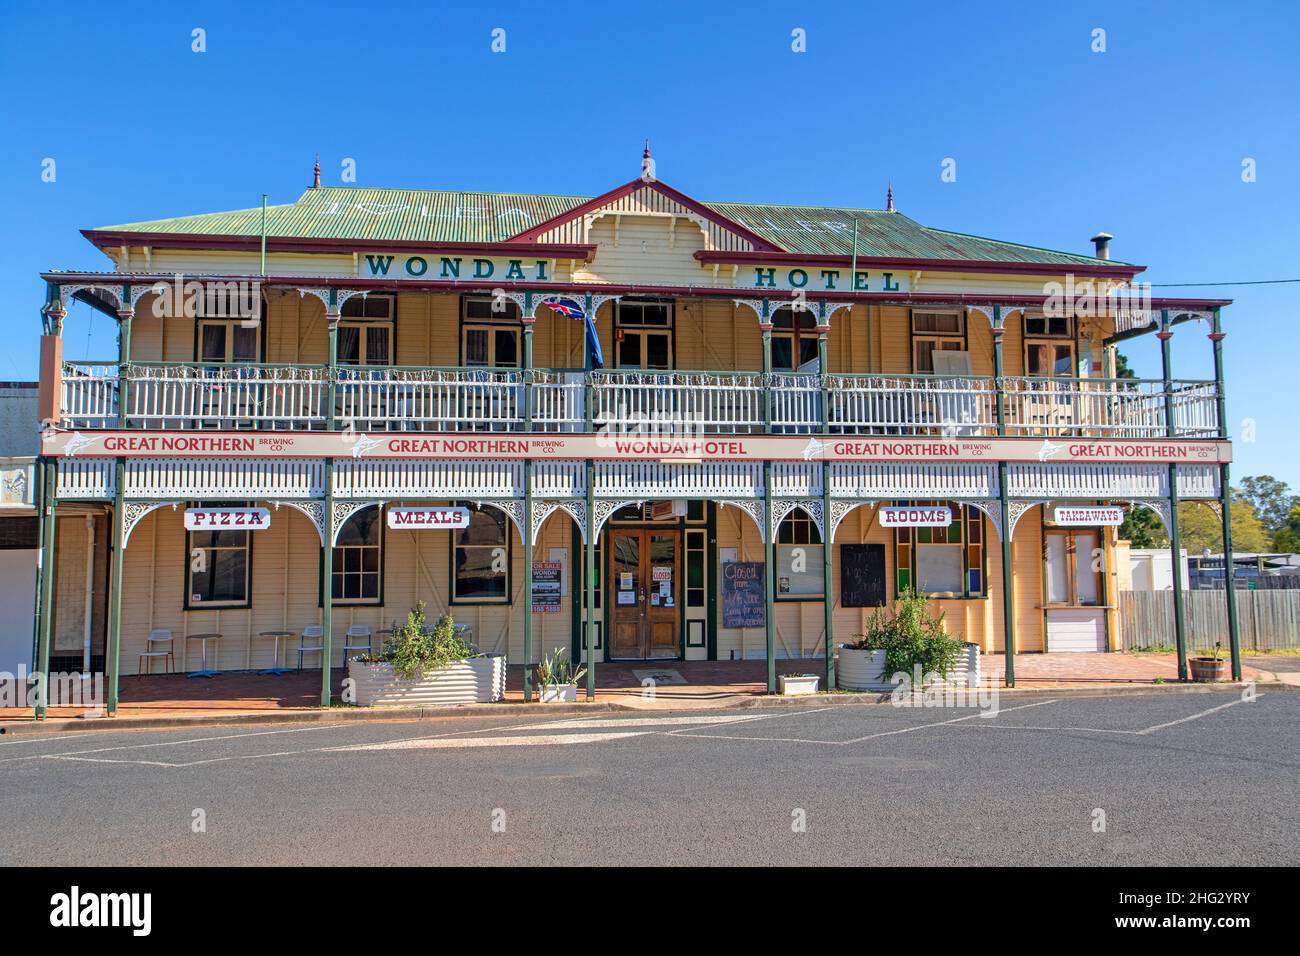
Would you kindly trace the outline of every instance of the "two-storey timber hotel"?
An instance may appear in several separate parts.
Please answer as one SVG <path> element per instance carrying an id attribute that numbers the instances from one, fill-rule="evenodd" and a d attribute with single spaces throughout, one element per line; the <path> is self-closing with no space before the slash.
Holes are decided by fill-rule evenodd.
<path id="1" fill-rule="evenodd" d="M 853 209 L 699 201 L 655 179 L 647 150 L 642 176 L 596 197 L 320 186 L 319 179 L 293 203 L 96 228 L 83 233 L 111 262 L 111 272 L 46 272 L 42 366 L 42 563 L 36 665 L 81 667 L 84 637 L 109 676 L 111 710 L 119 677 L 157 664 L 141 656 L 153 631 L 171 631 L 180 670 L 197 666 L 200 646 L 184 637 L 218 632 L 216 668 L 265 669 L 276 652 L 263 633 L 323 626 L 327 657 L 340 668 L 350 626 L 390 627 L 418 601 L 470 625 L 476 646 L 522 664 L 559 646 L 588 661 L 595 687 L 602 661 L 748 660 L 821 659 L 861 630 L 873 609 L 913 586 L 933 596 L 950 630 L 989 654 L 1094 651 L 1116 648 L 1114 526 L 1127 508 L 1152 508 L 1168 526 L 1180 498 L 1225 502 L 1229 459 L 1220 356 L 1220 300 L 1150 299 L 1133 281 L 1143 268 L 1110 259 L 1104 233 L 1085 256 L 928 228 L 893 209 Z M 119 355 L 91 363 L 63 359 L 64 322 L 75 299 L 120 324 Z M 1163 379 L 1116 377 L 1116 343 L 1141 333 L 1162 338 Z M 1192 332 L 1216 357 L 1216 381 L 1173 381 L 1169 361 L 1174 333 Z"/>

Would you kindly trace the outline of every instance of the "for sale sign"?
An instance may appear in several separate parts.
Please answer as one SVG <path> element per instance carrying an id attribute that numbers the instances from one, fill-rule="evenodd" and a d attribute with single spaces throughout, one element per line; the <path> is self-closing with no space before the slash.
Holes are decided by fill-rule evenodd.
<path id="1" fill-rule="evenodd" d="M 387 524 L 390 529 L 424 529 L 455 530 L 467 528 L 470 522 L 470 510 L 463 507 L 391 507 L 387 513 Z"/>
<path id="2" fill-rule="evenodd" d="M 932 506 L 888 506 L 880 508 L 879 514 L 881 525 L 887 528 L 912 527 L 948 527 L 952 521 L 952 512 L 948 507 Z"/>
<path id="3" fill-rule="evenodd" d="M 1120 526 L 1124 520 L 1123 508 L 1108 506 L 1059 506 L 1054 509 L 1053 520 L 1055 524 L 1065 526 Z"/>
<path id="4" fill-rule="evenodd" d="M 227 508 L 187 508 L 184 513 L 184 526 L 187 531 L 254 530 L 261 530 L 270 526 L 270 510 L 263 507 L 229 507 Z"/>

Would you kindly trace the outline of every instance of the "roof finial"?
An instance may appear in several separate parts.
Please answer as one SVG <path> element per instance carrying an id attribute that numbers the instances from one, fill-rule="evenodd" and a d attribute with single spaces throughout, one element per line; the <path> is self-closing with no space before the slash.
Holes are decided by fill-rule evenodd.
<path id="1" fill-rule="evenodd" d="M 642 161 L 641 176 L 642 181 L 650 182 L 655 179 L 655 170 L 654 161 L 651 156 L 648 137 L 645 142 Z"/>
<path id="2" fill-rule="evenodd" d="M 321 184 L 320 173 L 319 153 L 316 154 L 314 169 L 314 182 L 313 184 L 314 188 L 319 188 Z"/>
<path id="3" fill-rule="evenodd" d="M 895 212 L 892 189 L 892 182 L 888 184 L 887 197 L 887 205 L 886 212 Z"/>

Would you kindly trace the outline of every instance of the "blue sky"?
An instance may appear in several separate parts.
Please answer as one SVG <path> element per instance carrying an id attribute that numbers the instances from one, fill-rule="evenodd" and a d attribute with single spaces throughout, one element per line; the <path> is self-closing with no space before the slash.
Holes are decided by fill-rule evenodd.
<path id="1" fill-rule="evenodd" d="M 58 10 L 8 0 L 0 14 L 0 171 L 10 221 L 0 240 L 0 275 L 13 331 L 0 342 L 0 379 L 35 377 L 43 268 L 107 268 L 107 260 L 78 234 L 79 228 L 186 214 L 293 201 L 310 181 L 313 156 L 320 152 L 325 184 L 338 183 L 342 159 L 355 158 L 359 185 L 597 194 L 637 175 L 642 139 L 650 137 L 661 180 L 701 199 L 879 207 L 892 180 L 898 209 L 928 225 L 1071 251 L 1089 252 L 1088 237 L 1101 228 L 1115 235 L 1113 256 L 1149 266 L 1144 278 L 1156 284 L 1300 278 L 1295 234 L 1300 220 L 1299 12 L 1295 3 L 993 3 L 880 5 L 855 3 L 565 3 L 545 12 L 538 3 L 417 4 L 61 3 Z M 1300 284 L 1158 289 L 1161 294 L 1234 298 L 1225 315 L 1229 405 L 1238 475 L 1271 473 L 1300 488 L 1300 442 L 1295 441 L 1295 320 Z M 109 321 L 78 305 L 66 328 L 68 358 L 108 358 L 116 350 Z M 1172 341 L 1176 376 L 1210 377 L 1210 346 L 1200 325 L 1184 325 Z M 1139 375 L 1159 376 L 1157 342 L 1151 336 L 1124 346 Z M 506 53 L 491 53 L 491 30 L 506 30 Z M 206 30 L 207 53 L 190 51 L 194 28 Z M 806 30 L 807 53 L 790 50 L 795 28 Z M 958 163 L 955 183 L 939 178 L 946 157 Z M 57 161 L 55 183 L 40 180 L 45 158 Z M 1241 181 L 1246 158 L 1256 161 L 1256 182 Z M 1091 51 L 1096 28 L 1105 30 L 1105 53 Z M 1245 420 L 1253 421 L 1254 441 L 1242 441 Z"/>

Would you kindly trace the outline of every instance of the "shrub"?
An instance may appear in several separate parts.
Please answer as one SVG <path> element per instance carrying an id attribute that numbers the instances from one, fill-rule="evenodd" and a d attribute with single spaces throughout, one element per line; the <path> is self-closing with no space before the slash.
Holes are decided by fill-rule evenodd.
<path id="1" fill-rule="evenodd" d="M 923 678 L 933 674 L 944 680 L 953 671 L 961 653 L 962 643 L 946 633 L 943 614 L 931 615 L 928 598 L 912 589 L 901 592 L 890 617 L 883 609 L 877 609 L 869 618 L 866 632 L 845 646 L 855 649 L 885 651 L 885 674 L 890 676 L 900 672 L 911 675 L 918 664 Z"/>
<path id="2" fill-rule="evenodd" d="M 539 686 L 556 685 L 575 685 L 586 673 L 586 666 L 579 666 L 575 671 L 566 651 L 557 647 L 550 656 L 543 654 L 541 661 L 536 666 L 536 678 Z"/>
<path id="3" fill-rule="evenodd" d="M 456 634 L 451 614 L 443 614 L 431 629 L 426 624 L 425 603 L 421 601 L 408 614 L 406 622 L 396 629 L 386 643 L 382 659 L 391 664 L 396 674 L 404 679 L 417 679 L 429 671 L 475 656 L 474 649 Z"/>

